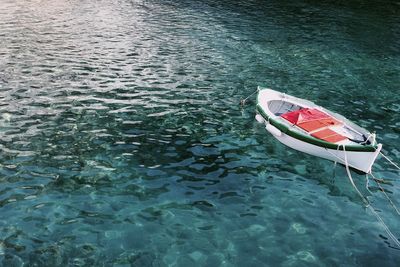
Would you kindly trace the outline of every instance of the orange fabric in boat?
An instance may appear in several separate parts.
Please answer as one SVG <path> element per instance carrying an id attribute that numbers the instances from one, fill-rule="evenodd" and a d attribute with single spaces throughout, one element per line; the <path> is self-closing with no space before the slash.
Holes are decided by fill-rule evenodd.
<path id="1" fill-rule="evenodd" d="M 310 132 L 324 127 L 336 125 L 340 125 L 341 123 L 330 115 L 323 112 L 317 109 L 305 108 L 287 113 L 281 115 L 281 117 L 305 130 L 305 131 Z"/>
<path id="2" fill-rule="evenodd" d="M 347 137 L 343 136 L 328 128 L 312 133 L 311 136 L 312 136 L 325 141 L 329 142 L 334 143 L 347 139 Z"/>
<path id="3" fill-rule="evenodd" d="M 325 127 L 329 126 L 340 125 L 341 123 L 333 118 L 328 118 L 326 119 L 322 119 L 310 121 L 298 124 L 296 125 L 298 126 L 308 132 L 309 132 Z"/>

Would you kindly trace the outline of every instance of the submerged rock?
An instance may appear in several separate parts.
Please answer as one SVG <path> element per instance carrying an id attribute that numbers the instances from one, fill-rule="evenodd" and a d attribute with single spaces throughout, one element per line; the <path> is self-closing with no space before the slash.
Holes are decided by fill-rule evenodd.
<path id="1" fill-rule="evenodd" d="M 189 254 L 189 255 L 191 259 L 192 259 L 196 262 L 198 262 L 206 258 L 206 256 L 201 252 L 199 251 L 195 251 Z"/>
<path id="2" fill-rule="evenodd" d="M 307 230 L 302 224 L 298 223 L 294 223 L 291 225 L 291 229 L 292 229 L 297 232 L 297 233 L 302 234 L 306 233 Z"/>
<path id="3" fill-rule="evenodd" d="M 252 225 L 246 230 L 249 235 L 251 236 L 255 236 L 260 234 L 266 230 L 266 227 L 263 226 L 259 224 L 254 224 Z"/>

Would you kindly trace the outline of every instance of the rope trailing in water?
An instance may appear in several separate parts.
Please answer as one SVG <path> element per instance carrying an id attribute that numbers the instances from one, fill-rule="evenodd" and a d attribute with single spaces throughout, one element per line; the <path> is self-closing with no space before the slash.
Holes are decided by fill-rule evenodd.
<path id="1" fill-rule="evenodd" d="M 350 181 L 352 185 L 363 201 L 366 205 L 367 206 L 371 205 L 370 204 L 366 197 L 364 197 L 355 184 L 350 171 L 348 162 L 347 158 L 347 154 L 345 149 L 345 145 L 342 145 L 343 147 L 345 161 L 345 165 L 348 176 Z"/>
<path id="2" fill-rule="evenodd" d="M 389 197 L 384 189 L 380 184 L 380 179 L 376 178 L 372 173 L 373 172 L 368 173 L 373 177 L 380 190 L 381 190 L 391 205 L 395 210 L 398 215 L 400 215 L 400 212 L 396 205 L 395 205 Z"/>
<path id="3" fill-rule="evenodd" d="M 364 197 L 355 184 L 350 171 L 347 159 L 347 154 L 345 149 L 345 145 L 342 145 L 343 147 L 345 161 L 345 165 L 348 176 L 351 183 L 353 187 L 359 195 L 360 197 L 366 205 L 375 216 L 381 223 L 381 224 L 385 231 L 388 235 L 399 248 L 400 248 L 400 241 L 397 239 L 383 220 L 375 210 L 375 209 L 365 196 Z"/>
<path id="4" fill-rule="evenodd" d="M 380 151 L 381 156 L 382 156 L 389 162 L 399 170 L 400 170 L 400 167 L 395 163 L 391 160 L 385 155 L 381 152 Z"/>
<path id="5" fill-rule="evenodd" d="M 365 177 L 366 177 L 366 188 L 369 193 L 372 194 L 372 193 L 369 188 L 369 177 L 367 173 Z"/>
<path id="6" fill-rule="evenodd" d="M 389 202 L 395 210 L 398 215 L 400 215 L 400 212 L 396 205 L 393 202 L 389 197 L 384 189 L 381 185 L 380 183 L 385 181 L 382 179 L 376 178 L 371 171 L 369 174 L 372 176 L 381 191 L 382 191 Z M 380 153 L 381 157 L 382 156 L 390 163 L 398 169 L 400 170 L 399 166 L 395 163 L 389 158 L 381 152 Z"/>
<path id="7" fill-rule="evenodd" d="M 249 98 L 257 92 L 258 92 L 258 89 L 256 90 L 248 96 L 240 101 L 240 105 L 243 106 L 245 105 L 248 98 Z"/>

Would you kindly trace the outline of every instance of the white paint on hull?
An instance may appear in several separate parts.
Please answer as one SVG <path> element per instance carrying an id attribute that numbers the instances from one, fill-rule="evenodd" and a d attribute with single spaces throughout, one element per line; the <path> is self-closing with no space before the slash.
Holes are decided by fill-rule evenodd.
<path id="1" fill-rule="evenodd" d="M 326 148 L 318 146 L 299 140 L 288 135 L 283 133 L 282 132 L 280 136 L 274 135 L 275 138 L 282 143 L 292 148 L 305 153 L 323 158 L 344 164 L 346 164 L 345 155 L 346 152 L 347 162 L 348 166 L 349 166 L 367 173 L 371 172 L 371 168 L 383 145 L 379 144 L 376 152 L 351 151 L 347 151 L 331 149 Z M 272 125 L 268 124 L 269 126 L 273 127 Z"/>

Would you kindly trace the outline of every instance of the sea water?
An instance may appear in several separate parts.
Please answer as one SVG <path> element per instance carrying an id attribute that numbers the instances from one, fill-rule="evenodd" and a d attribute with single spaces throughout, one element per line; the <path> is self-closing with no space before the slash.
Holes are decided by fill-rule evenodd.
<path id="1" fill-rule="evenodd" d="M 344 168 L 331 162 L 295 151 L 281 144 L 256 123 L 254 95 L 243 108 L 238 104 L 260 85 L 308 99 L 345 116 L 369 130 L 377 132 L 377 140 L 383 144 L 383 152 L 396 162 L 400 162 L 400 5 L 396 0 L 372 4 L 368 1 L 322 1 L 110 0 L 0 0 L 0 266 L 400 266 L 400 251 L 352 187 Z M 355 183 L 395 235 L 400 238 L 399 217 L 375 181 L 353 172 Z M 400 205 L 399 171 L 380 157 L 373 167 L 373 175 L 385 180 L 380 185 L 396 206 Z"/>

